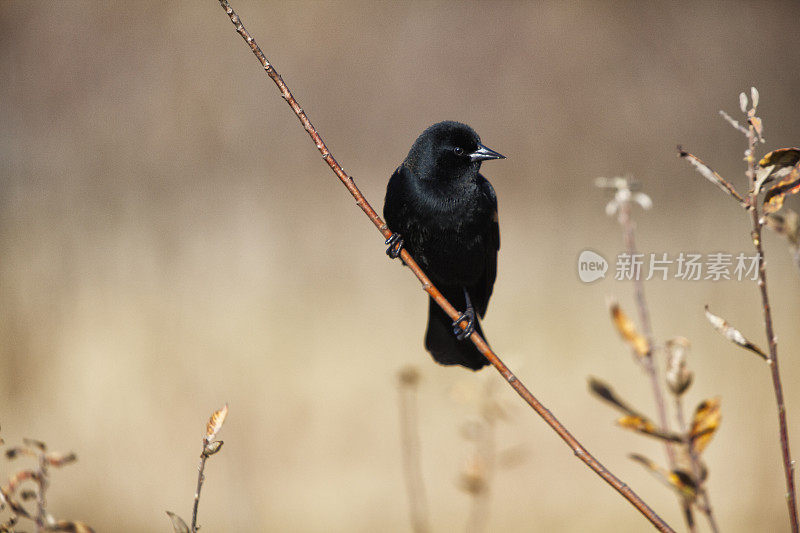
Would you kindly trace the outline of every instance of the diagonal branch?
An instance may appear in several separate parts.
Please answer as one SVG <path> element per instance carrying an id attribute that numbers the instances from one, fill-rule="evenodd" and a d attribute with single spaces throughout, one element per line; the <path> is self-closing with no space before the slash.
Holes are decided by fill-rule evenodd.
<path id="1" fill-rule="evenodd" d="M 626 499 L 659 530 L 665 532 L 673 532 L 672 528 L 665 522 L 631 489 L 609 471 L 581 445 L 544 405 L 540 403 L 499 358 L 477 332 L 473 332 L 469 337 L 477 348 L 498 371 L 515 391 L 522 397 L 567 444 L 573 451 L 575 455 Z M 324 160 L 354 197 L 356 202 L 385 238 L 389 238 L 392 234 L 388 227 L 367 201 L 354 182 L 336 161 L 281 77 L 267 59 L 253 38 L 247 31 L 227 0 L 218 0 L 240 35 L 246 42 L 263 67 L 266 73 L 278 87 L 284 99 L 294 112 L 322 155 Z M 399 254 L 403 261 L 419 280 L 423 288 L 454 321 L 461 315 L 442 295 L 405 249 Z"/>

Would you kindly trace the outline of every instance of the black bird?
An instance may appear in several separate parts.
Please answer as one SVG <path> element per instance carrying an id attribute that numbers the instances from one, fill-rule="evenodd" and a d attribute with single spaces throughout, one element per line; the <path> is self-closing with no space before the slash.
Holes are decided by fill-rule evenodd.
<path id="1" fill-rule="evenodd" d="M 432 125 L 417 138 L 405 159 L 390 178 L 385 199 L 384 214 L 388 227 L 394 234 L 388 241 L 387 255 L 395 259 L 404 246 L 451 304 L 465 312 L 454 323 L 431 298 L 425 346 L 437 362 L 444 365 L 458 364 L 476 371 L 489 363 L 470 341 L 462 342 L 474 329 L 484 336 L 475 313 L 482 318 L 486 311 L 496 277 L 497 258 L 500 242 L 496 196 L 493 187 L 479 172 L 481 161 L 505 157 L 482 145 L 479 137 L 472 128 L 462 123 L 447 121 Z M 465 319 L 470 326 L 464 331 L 457 324 Z"/>

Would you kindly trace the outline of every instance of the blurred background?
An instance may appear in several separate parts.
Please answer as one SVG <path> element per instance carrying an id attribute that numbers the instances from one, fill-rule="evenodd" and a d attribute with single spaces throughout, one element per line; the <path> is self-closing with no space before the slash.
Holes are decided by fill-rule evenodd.
<path id="1" fill-rule="evenodd" d="M 478 373 L 434 365 L 422 345 L 428 303 L 415 278 L 383 254 L 383 241 L 330 171 L 216 1 L 200 2 L 3 2 L 0 8 L 0 397 L 0 434 L 11 446 L 30 436 L 79 455 L 78 463 L 53 472 L 48 507 L 58 517 L 84 520 L 100 531 L 170 531 L 165 509 L 189 518 L 203 431 L 210 413 L 228 401 L 231 413 L 220 435 L 226 446 L 208 464 L 199 520 L 205 531 L 410 531 L 401 457 L 397 372 L 408 364 L 420 372 L 417 399 L 422 466 L 433 532 L 461 528 L 468 523 L 473 501 L 459 481 L 476 447 L 463 428 L 475 419 L 488 384 L 502 380 L 491 367 Z M 603 378 L 639 410 L 655 415 L 651 389 L 609 321 L 605 298 L 612 296 L 635 318 L 632 283 L 613 280 L 613 261 L 624 248 L 618 223 L 603 212 L 611 193 L 593 187 L 594 177 L 631 173 L 655 202 L 651 211 L 634 210 L 639 248 L 645 253 L 751 253 L 749 216 L 676 156 L 677 143 L 698 155 L 745 193 L 743 137 L 720 118 L 718 109 L 739 117 L 737 93 L 759 87 L 767 150 L 800 144 L 800 49 L 793 3 L 508 3 L 240 2 L 232 5 L 285 79 L 338 160 L 380 212 L 387 179 L 425 126 L 447 118 L 470 123 L 488 146 L 509 157 L 483 166 L 499 197 L 502 244 L 497 285 L 483 326 L 492 345 L 523 381 L 605 465 L 627 482 L 673 526 L 685 529 L 675 496 L 626 455 L 634 451 L 666 463 L 660 443 L 615 427 L 616 412 L 587 394 L 587 375 Z M 685 397 L 689 410 L 705 398 L 722 397 L 723 424 L 704 454 L 710 473 L 707 488 L 724 531 L 788 531 L 774 397 L 768 369 L 761 360 L 723 340 L 702 317 L 705 304 L 766 348 L 757 286 L 750 281 L 647 281 L 645 285 L 657 342 L 679 335 L 689 337 L 695 382 Z M 507 416 L 496 426 L 497 447 L 523 450 L 513 467 L 497 470 L 491 480 L 487 528 L 493 531 L 645 531 L 648 522 L 586 467 L 502 382 L 492 389 Z M 768 231 L 765 241 L 792 443 L 800 454 L 800 327 L 800 277 L 783 239 Z M 577 277 L 576 258 L 587 247 L 612 261 L 607 279 L 584 285 Z M 3 479 L 19 466 L 2 460 Z"/>

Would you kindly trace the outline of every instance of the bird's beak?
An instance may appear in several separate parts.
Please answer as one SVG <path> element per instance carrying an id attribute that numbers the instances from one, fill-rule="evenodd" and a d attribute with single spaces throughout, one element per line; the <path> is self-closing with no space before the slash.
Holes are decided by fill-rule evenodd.
<path id="1" fill-rule="evenodd" d="M 472 162 L 494 159 L 503 159 L 506 157 L 499 153 L 492 150 L 481 144 L 478 144 L 478 149 L 474 152 L 470 154 L 470 158 Z"/>

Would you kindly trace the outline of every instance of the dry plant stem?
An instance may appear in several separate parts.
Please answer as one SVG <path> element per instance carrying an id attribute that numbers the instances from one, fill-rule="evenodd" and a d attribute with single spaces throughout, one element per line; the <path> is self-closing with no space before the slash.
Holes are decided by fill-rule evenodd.
<path id="1" fill-rule="evenodd" d="M 698 482 L 698 494 L 701 500 L 700 510 L 706 515 L 710 527 L 713 533 L 718 533 L 719 529 L 713 514 L 713 510 L 708 493 L 704 487 L 700 486 L 701 470 L 700 459 L 690 444 L 687 446 L 693 478 Z M 681 434 L 687 434 L 688 426 L 685 419 L 682 398 L 678 394 L 675 398 L 675 409 L 679 427 Z"/>
<path id="2" fill-rule="evenodd" d="M 37 473 L 36 480 L 39 487 L 37 498 L 37 509 L 36 522 L 37 532 L 43 531 L 45 530 L 46 512 L 46 503 L 45 494 L 48 486 L 47 475 L 47 463 L 45 454 L 42 450 L 39 455 L 39 469 Z"/>
<path id="3" fill-rule="evenodd" d="M 496 461 L 496 448 L 495 444 L 496 424 L 496 418 L 488 414 L 492 408 L 493 397 L 492 382 L 487 382 L 481 398 L 480 412 L 482 420 L 477 426 L 479 431 L 476 442 L 478 460 L 482 461 L 483 475 L 483 487 L 472 496 L 473 503 L 466 529 L 467 533 L 479 533 L 488 530 L 491 490 Z"/>
<path id="4" fill-rule="evenodd" d="M 626 499 L 660 531 L 670 532 L 675 531 L 665 522 L 629 487 L 610 472 L 587 451 L 552 414 L 549 410 L 542 405 L 497 356 L 477 333 L 473 332 L 469 338 L 477 348 L 498 371 L 515 391 L 521 396 L 568 445 L 573 450 L 574 454 Z M 268 61 L 260 48 L 244 27 L 239 17 L 233 10 L 227 0 L 220 0 L 220 4 L 241 36 L 246 42 L 263 67 L 266 73 L 278 87 L 284 99 L 294 112 L 322 155 L 323 159 L 351 193 L 356 202 L 385 238 L 389 238 L 392 234 L 388 227 L 367 201 L 353 181 L 336 161 L 279 74 Z M 461 315 L 442 295 L 404 248 L 400 255 L 403 261 L 419 280 L 423 288 L 454 321 Z M 460 324 L 465 328 L 466 320 Z"/>
<path id="5" fill-rule="evenodd" d="M 200 460 L 196 491 L 194 497 L 192 517 L 190 531 L 193 533 L 197 532 L 197 520 L 200 495 L 204 479 L 204 472 L 205 464 L 208 458 L 205 444 L 201 456 L 201 462 Z"/>
<path id="6" fill-rule="evenodd" d="M 752 230 L 751 234 L 754 245 L 760 260 L 758 264 L 758 284 L 760 291 L 765 326 L 765 330 L 769 345 L 769 358 L 768 363 L 770 367 L 777 406 L 780 431 L 780 442 L 782 451 L 786 484 L 786 498 L 789 512 L 791 528 L 793 533 L 799 532 L 797 507 L 794 474 L 794 464 L 791 458 L 786 413 L 778 362 L 777 343 L 774 332 L 767 287 L 766 270 L 764 252 L 762 244 L 762 224 L 759 217 L 757 196 L 754 190 L 756 178 L 755 167 L 755 148 L 758 136 L 751 124 L 748 132 L 747 175 L 751 184 L 748 204 L 752 220 Z"/>
<path id="7" fill-rule="evenodd" d="M 403 451 L 403 466 L 408 494 L 412 530 L 416 533 L 424 533 L 430 530 L 429 525 L 426 495 L 422 474 L 420 451 L 420 440 L 418 428 L 418 417 L 416 385 L 401 383 L 399 387 L 399 396 L 401 431 L 401 439 Z"/>
<path id="8" fill-rule="evenodd" d="M 648 352 L 643 358 L 639 359 L 650 380 L 656 405 L 658 420 L 661 429 L 666 432 L 670 431 L 663 392 L 653 358 L 653 338 L 649 312 L 645 298 L 643 282 L 640 275 L 636 275 L 633 280 L 637 311 L 642 329 L 648 344 Z M 631 214 L 631 201 L 621 202 L 618 220 L 623 229 L 623 238 L 628 254 L 634 257 L 637 252 L 635 237 L 635 227 Z M 693 512 L 690 504 L 684 497 L 679 497 L 686 523 L 690 533 L 695 531 Z M 676 456 L 671 442 L 665 442 L 665 451 L 671 471 L 676 468 Z"/>
<path id="9" fill-rule="evenodd" d="M 660 428 L 664 431 L 670 431 L 663 392 L 653 358 L 653 340 L 652 329 L 641 276 L 637 275 L 634 279 L 634 288 L 637 310 L 642 328 L 649 347 L 648 353 L 642 359 L 645 370 L 650 378 L 656 405 Z M 623 229 L 623 237 L 628 252 L 632 257 L 637 253 L 634 224 L 631 217 L 631 202 L 623 202 L 620 208 L 619 222 Z M 671 467 L 674 468 L 675 462 L 675 455 L 670 442 L 665 443 L 667 456 Z"/>

